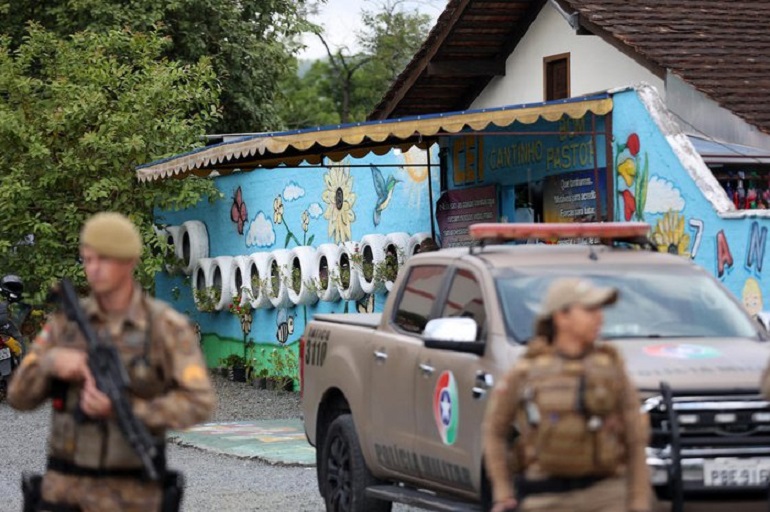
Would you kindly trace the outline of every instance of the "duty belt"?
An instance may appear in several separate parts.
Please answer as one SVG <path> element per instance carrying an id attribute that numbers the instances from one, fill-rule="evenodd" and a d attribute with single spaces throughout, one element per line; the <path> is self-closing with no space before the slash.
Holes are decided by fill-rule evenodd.
<path id="1" fill-rule="evenodd" d="M 516 485 L 518 492 L 519 501 L 528 495 L 550 493 L 561 493 L 588 488 L 605 479 L 607 477 L 593 476 L 585 476 L 583 477 L 551 477 L 541 480 L 528 480 L 522 477 L 516 478 Z"/>
<path id="2" fill-rule="evenodd" d="M 122 478 L 143 479 L 145 474 L 142 468 L 130 469 L 108 469 L 83 467 L 62 459 L 54 457 L 49 457 L 47 463 L 48 470 L 68 475 L 100 478 L 109 477 Z M 162 473 L 165 471 L 165 466 L 157 469 Z"/>

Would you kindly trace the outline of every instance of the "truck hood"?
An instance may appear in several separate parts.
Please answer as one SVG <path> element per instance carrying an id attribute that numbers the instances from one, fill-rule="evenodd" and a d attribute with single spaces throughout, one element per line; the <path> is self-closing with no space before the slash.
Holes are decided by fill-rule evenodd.
<path id="1" fill-rule="evenodd" d="M 674 338 L 638 339 L 611 340 L 622 353 L 632 379 L 641 391 L 658 391 L 661 381 L 667 381 L 673 390 L 686 391 L 693 391 L 697 390 L 727 392 L 736 391 L 758 391 L 760 377 L 770 358 L 770 343 L 744 338 Z"/>

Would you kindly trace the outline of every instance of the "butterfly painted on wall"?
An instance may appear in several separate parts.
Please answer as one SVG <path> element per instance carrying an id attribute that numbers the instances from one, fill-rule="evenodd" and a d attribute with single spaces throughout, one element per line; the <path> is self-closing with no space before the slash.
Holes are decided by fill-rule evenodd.
<path id="1" fill-rule="evenodd" d="M 238 225 L 237 226 L 238 233 L 242 235 L 244 231 L 244 227 L 245 223 L 248 219 L 247 207 L 245 202 L 243 200 L 241 186 L 236 189 L 231 208 L 231 220 Z"/>

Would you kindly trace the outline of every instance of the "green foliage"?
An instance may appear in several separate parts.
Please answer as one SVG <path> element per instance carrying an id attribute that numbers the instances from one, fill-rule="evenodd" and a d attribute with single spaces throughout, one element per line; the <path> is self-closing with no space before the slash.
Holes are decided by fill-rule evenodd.
<path id="1" fill-rule="evenodd" d="M 188 66 L 162 58 L 168 42 L 155 33 L 137 34 L 126 31 L 78 34 L 64 40 L 34 25 L 14 52 L 7 37 L 0 38 L 0 144 L 4 147 L 0 179 L 0 268 L 22 275 L 34 297 L 41 298 L 56 278 L 69 277 L 82 287 L 85 279 L 78 261 L 78 235 L 84 220 L 96 211 L 111 210 L 127 213 L 140 228 L 146 249 L 137 275 L 145 286 L 150 288 L 155 272 L 161 269 L 169 250 L 165 237 L 159 237 L 153 229 L 152 211 L 155 206 L 174 209 L 194 206 L 204 194 L 213 199 L 219 195 L 210 179 L 167 180 L 141 186 L 134 177 L 135 166 L 163 156 L 189 150 L 217 115 L 217 80 L 208 59 Z"/>
<path id="2" fill-rule="evenodd" d="M 60 36 L 68 36 L 84 30 L 102 33 L 108 30 L 155 31 L 169 38 L 169 44 L 164 47 L 163 56 L 186 64 L 195 64 L 203 57 L 210 57 L 222 87 L 223 115 L 215 130 L 221 132 L 261 131 L 275 128 L 279 119 L 273 105 L 279 79 L 286 73 L 296 46 L 293 41 L 299 33 L 314 28 L 304 20 L 308 2 L 303 0 L 129 0 L 118 2 L 106 0 L 47 0 L 43 2 L 21 2 L 13 0 L 0 0 L 0 33 L 9 34 L 12 48 L 22 45 L 25 24 L 32 21 Z"/>
<path id="3" fill-rule="evenodd" d="M 333 49 L 327 46 L 328 59 L 315 62 L 304 76 L 297 77 L 297 62 L 281 82 L 282 95 L 278 104 L 284 123 L 290 128 L 301 128 L 310 126 L 343 123 L 364 120 L 422 44 L 430 27 L 430 17 L 415 10 L 404 10 L 405 0 L 382 0 L 376 10 L 363 10 L 362 17 L 366 30 L 358 35 L 358 42 L 363 51 L 352 55 L 345 48 Z M 323 34 L 318 34 L 322 41 L 326 44 Z"/>

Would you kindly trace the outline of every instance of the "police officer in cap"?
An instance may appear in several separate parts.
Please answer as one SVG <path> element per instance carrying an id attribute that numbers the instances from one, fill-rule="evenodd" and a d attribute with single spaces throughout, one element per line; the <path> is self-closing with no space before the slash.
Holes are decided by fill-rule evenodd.
<path id="1" fill-rule="evenodd" d="M 188 320 L 165 303 L 149 297 L 132 278 L 142 250 L 142 241 L 138 230 L 128 218 L 116 213 L 100 213 L 89 218 L 80 233 L 80 252 L 91 294 L 80 303 L 100 339 L 116 345 L 130 380 L 129 394 L 135 415 L 157 440 L 161 455 L 165 452 L 165 433 L 167 428 L 182 429 L 204 420 L 211 414 L 215 398 L 194 330 Z M 52 396 L 53 413 L 48 446 L 48 466 L 41 485 L 42 504 L 40 510 L 159 512 L 163 500 L 164 484 L 144 479 L 140 460 L 123 435 L 115 419 L 111 400 L 97 388 L 87 363 L 86 343 L 78 328 L 61 311 L 52 315 L 36 339 L 11 382 L 8 398 L 9 404 L 20 410 L 31 410 Z M 162 455 L 157 461 L 163 474 L 165 461 Z"/>
<path id="2" fill-rule="evenodd" d="M 548 290 L 535 324 L 535 336 L 530 342 L 524 356 L 519 359 L 493 392 L 484 420 L 483 440 L 486 469 L 493 491 L 493 511 L 606 512 L 649 511 L 651 506 L 651 490 L 645 454 L 649 433 L 648 418 L 641 413 L 638 395 L 626 372 L 623 360 L 614 347 L 597 341 L 603 322 L 603 307 L 614 303 L 618 297 L 617 289 L 598 287 L 586 279 L 564 278 L 554 282 Z"/>

